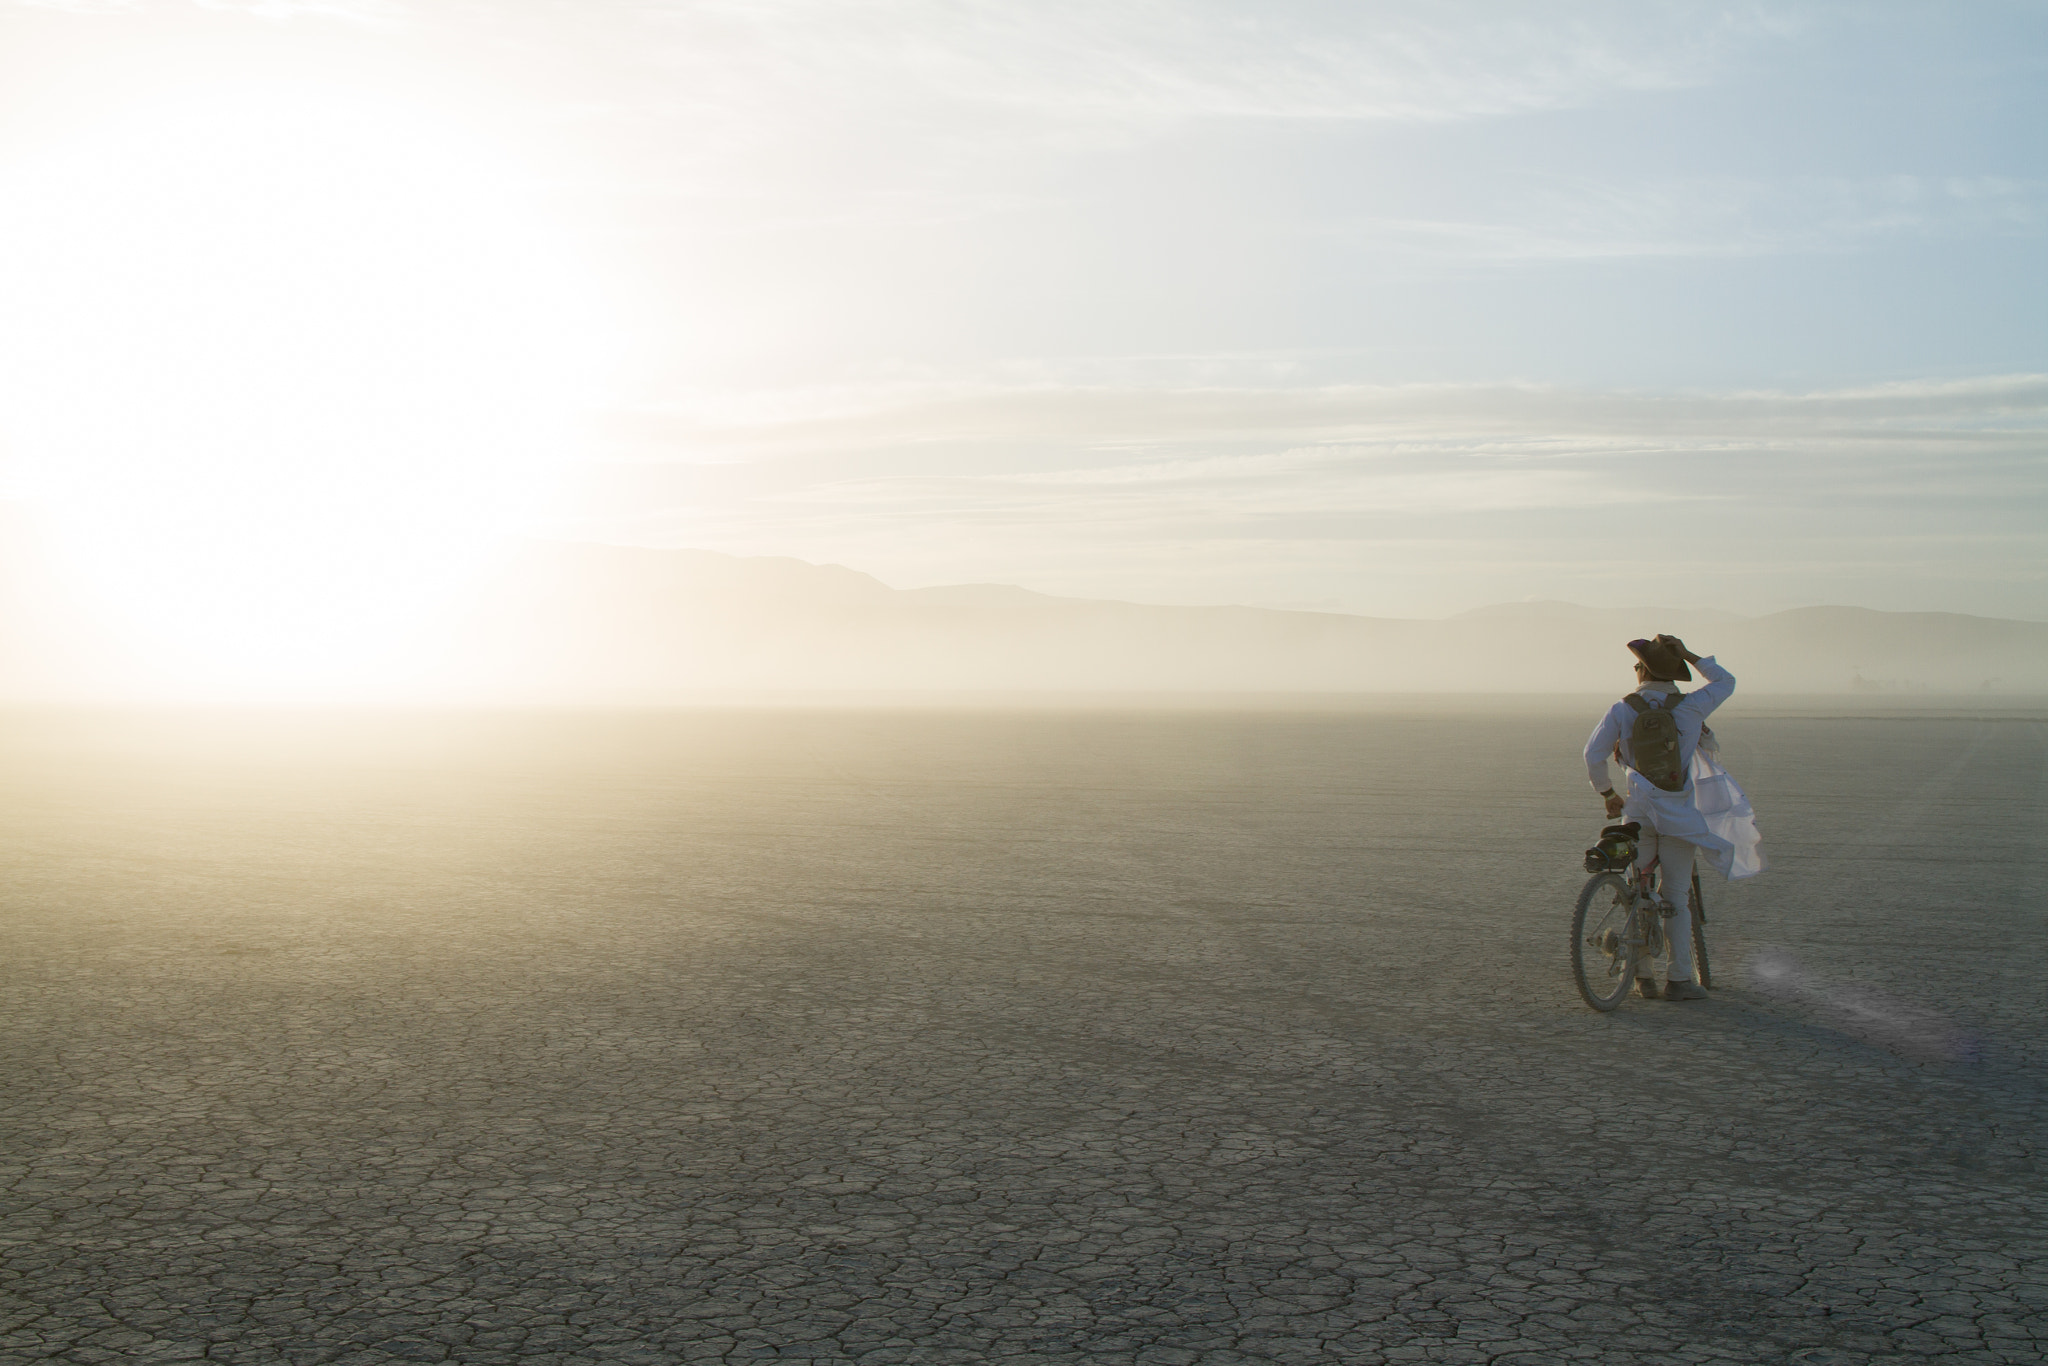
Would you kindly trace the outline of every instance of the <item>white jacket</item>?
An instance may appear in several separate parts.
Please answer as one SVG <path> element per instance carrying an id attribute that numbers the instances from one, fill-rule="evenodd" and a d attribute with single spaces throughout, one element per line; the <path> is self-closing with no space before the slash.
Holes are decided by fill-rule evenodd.
<path id="1" fill-rule="evenodd" d="M 1712 841 L 1703 840 L 1680 833 L 1677 837 L 1690 840 L 1706 850 L 1709 863 L 1731 881 L 1757 875 L 1767 867 L 1751 804 L 1740 787 L 1720 764 L 1717 756 L 1704 747 L 1696 753 L 1688 776 L 1693 808 Z M 1654 792 L 1658 790 L 1645 782 L 1643 786 Z"/>

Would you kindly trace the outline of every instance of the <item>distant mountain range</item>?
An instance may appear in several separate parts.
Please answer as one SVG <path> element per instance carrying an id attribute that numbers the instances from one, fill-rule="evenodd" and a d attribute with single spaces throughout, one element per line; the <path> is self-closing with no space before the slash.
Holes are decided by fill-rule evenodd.
<path id="1" fill-rule="evenodd" d="M 897 590 L 853 569 L 780 558 L 740 558 L 703 551 L 535 541 L 508 558 L 473 597 L 447 612 L 420 643 L 392 694 L 490 702 L 648 705 L 742 692 L 1146 692 L 1150 693 L 1615 692 L 1629 677 L 1626 639 L 1665 630 L 1722 659 L 1748 691 L 1785 694 L 1915 693 L 2048 695 L 2048 623 L 1820 606 L 1749 619 L 1724 612 L 1530 603 L 1488 607 L 1445 620 L 1405 620 L 1247 607 L 1173 607 L 1053 597 L 999 584 Z M 0 697 L 48 699 L 107 695 L 119 652 L 55 618 L 31 563 L 0 551 Z"/>
<path id="2" fill-rule="evenodd" d="M 1173 607 L 1053 597 L 1010 586 L 978 585 L 898 590 L 848 568 L 698 551 L 551 543 L 532 545 L 449 630 L 435 675 L 458 691 L 616 701 L 655 701 L 698 690 L 932 690 L 1222 692 L 1603 692 L 1630 678 L 1625 640 L 1665 630 L 1721 657 L 1750 690 L 1776 693 L 1931 692 L 2048 694 L 2048 623 L 1820 606 L 1749 619 L 1717 611 L 1581 607 L 1560 603 L 1496 605 L 1446 620 L 1405 620 L 1247 607 Z"/>

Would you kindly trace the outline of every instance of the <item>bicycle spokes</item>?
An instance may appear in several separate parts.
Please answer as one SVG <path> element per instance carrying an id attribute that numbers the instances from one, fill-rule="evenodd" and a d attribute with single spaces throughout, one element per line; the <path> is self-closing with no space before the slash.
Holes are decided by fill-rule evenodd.
<path id="1" fill-rule="evenodd" d="M 1632 985 L 1632 970 L 1643 948 L 1642 917 L 1635 912 L 1639 900 L 1619 874 L 1605 871 L 1592 877 L 1581 892 L 1574 914 L 1572 968 L 1586 1002 L 1598 1010 L 1610 1010 L 1620 1003 Z"/>

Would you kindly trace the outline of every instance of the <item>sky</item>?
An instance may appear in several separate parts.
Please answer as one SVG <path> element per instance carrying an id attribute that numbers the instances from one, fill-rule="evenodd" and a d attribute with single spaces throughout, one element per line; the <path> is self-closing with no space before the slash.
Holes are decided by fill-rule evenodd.
<path id="1" fill-rule="evenodd" d="M 1523 599 L 1767 611 L 1824 603 L 2048 620 L 2048 4 L 1374 3 L 931 0 L 0 0 L 0 353 L 17 392 L 0 396 L 0 493 L 44 510 L 79 554 L 161 618 L 216 600 L 215 635 L 317 609 L 370 622 L 502 530 L 844 563 L 899 587 L 994 581 L 1076 596 L 1434 616 Z"/>

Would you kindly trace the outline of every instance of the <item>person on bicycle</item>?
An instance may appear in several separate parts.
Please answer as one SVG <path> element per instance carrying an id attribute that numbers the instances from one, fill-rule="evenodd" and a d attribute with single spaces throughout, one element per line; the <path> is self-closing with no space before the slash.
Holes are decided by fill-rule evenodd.
<path id="1" fill-rule="evenodd" d="M 1695 800 L 1692 762 L 1706 732 L 1705 719 L 1733 693 L 1736 679 L 1711 658 L 1692 654 L 1678 638 L 1660 635 L 1627 643 L 1635 657 L 1638 686 L 1632 696 L 1614 704 L 1594 729 L 1583 752 L 1590 783 L 1604 801 L 1607 818 L 1623 817 L 1639 822 L 1637 868 L 1657 868 L 1670 948 L 1668 984 L 1661 995 L 1672 1002 L 1705 999 L 1706 993 L 1695 980 L 1692 946 L 1692 917 L 1688 896 L 1696 857 L 1703 852 L 1717 864 L 1726 862 L 1733 845 L 1710 829 Z M 1676 772 L 1685 778 L 1675 791 L 1657 786 L 1638 771 L 1631 740 L 1644 705 L 1668 711 L 1676 727 L 1679 749 Z M 1609 755 L 1619 759 L 1624 769 L 1625 795 L 1609 781 Z M 1708 683 L 1687 695 L 1677 685 L 1693 679 L 1688 665 L 1697 665 Z M 1638 977 L 1638 987 L 1644 997 L 1656 1000 L 1660 993 L 1654 978 Z"/>

